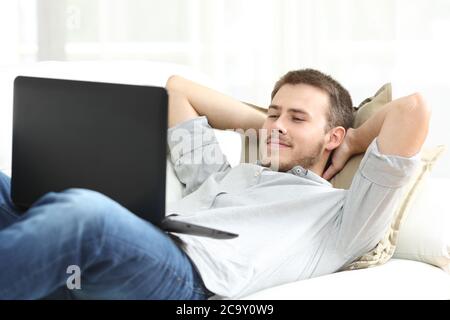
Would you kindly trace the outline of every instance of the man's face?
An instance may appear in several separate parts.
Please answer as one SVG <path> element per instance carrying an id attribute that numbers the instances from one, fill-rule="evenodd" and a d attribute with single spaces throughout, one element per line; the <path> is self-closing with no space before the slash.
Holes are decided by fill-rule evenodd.
<path id="1" fill-rule="evenodd" d="M 297 165 L 307 168 L 311 168 L 320 160 L 324 150 L 326 130 L 328 122 L 329 104 L 329 98 L 326 92 L 312 86 L 305 84 L 298 84 L 294 85 L 286 84 L 281 87 L 274 97 L 268 111 L 268 115 L 262 129 L 267 129 L 267 135 L 262 137 L 261 142 L 267 145 L 267 156 L 273 164 L 277 156 L 279 160 L 278 165 L 279 171 L 286 171 Z M 277 134 L 274 132 L 278 132 L 278 139 L 276 138 Z"/>

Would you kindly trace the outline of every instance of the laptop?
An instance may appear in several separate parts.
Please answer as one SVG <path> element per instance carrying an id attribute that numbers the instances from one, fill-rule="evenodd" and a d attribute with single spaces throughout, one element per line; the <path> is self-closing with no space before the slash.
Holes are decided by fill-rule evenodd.
<path id="1" fill-rule="evenodd" d="M 168 96 L 165 88 L 158 87 L 18 76 L 14 82 L 13 135 L 11 197 L 15 205 L 24 210 L 30 207 L 35 201 L 48 192 L 57 192 L 70 188 L 83 188 L 98 191 L 113 199 L 133 213 L 166 231 L 223 239 L 236 238 L 237 234 L 174 220 L 165 213 L 165 182 L 166 175 Z"/>

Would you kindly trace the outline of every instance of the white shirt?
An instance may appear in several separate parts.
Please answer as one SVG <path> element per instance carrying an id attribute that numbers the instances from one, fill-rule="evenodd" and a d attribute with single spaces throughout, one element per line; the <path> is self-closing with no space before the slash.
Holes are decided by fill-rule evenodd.
<path id="1" fill-rule="evenodd" d="M 350 190 L 334 189 L 330 183 L 311 171 L 296 166 L 287 172 L 277 172 L 256 164 L 240 164 L 232 169 L 221 151 L 205 116 L 187 121 L 169 129 L 168 142 L 175 171 L 181 182 L 185 184 L 185 197 L 167 208 L 166 214 L 180 214 L 176 219 L 240 234 L 237 239 L 223 240 L 180 234 L 176 234 L 183 243 L 182 248 L 195 264 L 207 288 L 219 298 L 229 298 L 236 299 L 266 288 L 335 272 L 373 248 L 382 238 L 389 227 L 396 203 L 404 186 L 420 161 L 418 155 L 410 158 L 383 155 L 378 151 L 376 138 L 370 145 L 353 180 Z M 222 160 L 209 165 L 206 161 L 193 165 L 193 153 L 200 148 L 203 157 L 214 152 L 221 155 Z M 178 129 L 184 138 L 191 141 L 192 148 L 180 150 L 171 137 Z M 210 136 L 200 144 L 194 142 L 200 135 Z"/>

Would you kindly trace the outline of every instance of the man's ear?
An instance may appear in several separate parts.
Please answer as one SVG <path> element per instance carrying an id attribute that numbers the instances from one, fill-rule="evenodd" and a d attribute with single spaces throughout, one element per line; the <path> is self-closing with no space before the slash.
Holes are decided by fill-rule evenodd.
<path id="1" fill-rule="evenodd" d="M 346 133 L 346 129 L 340 125 L 329 130 L 327 134 L 326 133 L 326 138 L 325 149 L 331 152 L 333 150 L 340 146 L 343 141 Z"/>

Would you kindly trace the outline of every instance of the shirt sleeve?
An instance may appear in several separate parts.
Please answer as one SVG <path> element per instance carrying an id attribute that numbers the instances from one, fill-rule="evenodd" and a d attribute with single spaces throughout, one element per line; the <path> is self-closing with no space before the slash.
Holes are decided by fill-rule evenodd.
<path id="1" fill-rule="evenodd" d="M 170 159 L 173 165 L 175 173 L 180 181 L 185 185 L 183 197 L 195 191 L 211 174 L 218 172 L 227 172 L 231 167 L 221 149 L 214 133 L 213 129 L 209 124 L 205 116 L 201 116 L 193 119 L 188 120 L 168 129 L 168 147 L 170 155 Z"/>
<path id="2" fill-rule="evenodd" d="M 340 221 L 337 243 L 350 262 L 366 253 L 375 247 L 385 234 L 390 226 L 395 211 L 404 191 L 403 187 L 407 184 L 420 165 L 420 157 L 419 153 L 411 157 L 405 157 L 381 154 L 378 148 L 378 141 L 376 137 L 369 146 L 352 181 L 345 200 Z"/>

